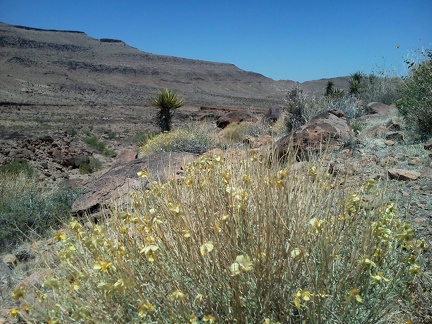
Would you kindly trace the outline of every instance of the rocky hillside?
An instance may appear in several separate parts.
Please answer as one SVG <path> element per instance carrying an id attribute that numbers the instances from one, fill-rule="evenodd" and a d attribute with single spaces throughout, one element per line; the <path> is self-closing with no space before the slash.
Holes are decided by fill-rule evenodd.
<path id="1" fill-rule="evenodd" d="M 256 73 L 243 71 L 232 64 L 218 63 L 152 54 L 140 51 L 119 40 L 109 39 L 94 39 L 82 32 L 46 30 L 4 24 L 0 22 L 0 82 L 2 86 L 0 93 L 0 102 L 42 104 L 74 104 L 83 102 L 102 104 L 141 104 L 147 102 L 160 88 L 171 88 L 187 99 L 189 103 L 201 105 L 214 105 L 257 106 L 260 102 L 279 103 L 288 88 L 296 83 L 292 81 L 275 81 Z"/>
<path id="2" fill-rule="evenodd" d="M 35 104 L 75 104 L 79 103 L 143 105 L 161 88 L 171 88 L 187 99 L 188 104 L 264 108 L 282 104 L 287 90 L 295 85 L 314 92 L 323 92 L 327 79 L 299 83 L 292 81 L 275 81 L 260 74 L 241 70 L 232 64 L 211 62 L 159 55 L 143 52 L 126 44 L 122 41 L 108 38 L 100 39 L 91 38 L 83 32 L 71 31 L 46 30 L 0 23 L 0 94 L 0 102 Z M 335 86 L 342 88 L 347 86 L 346 78 L 335 78 Z"/>

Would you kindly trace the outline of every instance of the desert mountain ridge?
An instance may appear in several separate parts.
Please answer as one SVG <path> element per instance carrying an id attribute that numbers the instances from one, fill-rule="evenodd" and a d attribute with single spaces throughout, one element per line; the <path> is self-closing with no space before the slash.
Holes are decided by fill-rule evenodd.
<path id="1" fill-rule="evenodd" d="M 263 109 L 282 105 L 287 91 L 296 85 L 307 91 L 322 92 L 328 79 L 317 80 L 300 83 L 289 80 L 276 81 L 258 73 L 241 70 L 233 64 L 213 62 L 147 53 L 130 46 L 120 40 L 108 38 L 95 39 L 81 31 L 53 30 L 11 25 L 0 22 L 0 101 L 4 103 L 35 105 L 67 105 L 86 104 L 145 105 L 161 89 L 170 88 L 186 99 L 187 103 L 193 105 L 231 106 Z M 331 78 L 337 87 L 346 89 L 348 77 Z"/>

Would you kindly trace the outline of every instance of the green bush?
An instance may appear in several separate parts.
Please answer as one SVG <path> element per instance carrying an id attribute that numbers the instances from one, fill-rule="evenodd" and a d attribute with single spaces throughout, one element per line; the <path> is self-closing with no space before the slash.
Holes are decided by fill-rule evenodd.
<path id="1" fill-rule="evenodd" d="M 13 161 L 7 164 L 0 167 L 0 176 L 16 176 L 20 174 L 23 174 L 29 177 L 31 177 L 35 176 L 35 171 L 31 165 L 24 161 L 14 160 Z"/>
<path id="2" fill-rule="evenodd" d="M 153 183 L 151 190 L 131 192 L 131 209 L 118 212 L 104 222 L 91 226 L 82 226 L 78 221 L 70 221 L 67 232 L 58 233 L 56 237 L 62 244 L 58 256 L 61 261 L 54 276 L 46 281 L 38 294 L 40 300 L 29 306 L 31 316 L 39 316 L 39 322 L 80 323 L 281 323 L 388 323 L 417 322 L 412 292 L 423 275 L 421 255 L 425 242 L 413 239 L 414 228 L 398 219 L 395 207 L 382 196 L 383 189 L 372 180 L 357 188 L 348 188 L 327 174 L 328 165 L 317 162 L 307 164 L 301 169 L 268 164 L 255 157 L 237 160 L 226 160 L 217 156 L 198 160 L 186 167 L 182 179 L 175 179 L 163 184 Z M 25 297 L 25 291 L 18 289 L 11 294 L 16 300 Z"/>
<path id="3" fill-rule="evenodd" d="M 173 92 L 167 89 L 164 91 L 160 91 L 156 97 L 152 100 L 152 104 L 160 109 L 157 115 L 157 122 L 160 127 L 162 132 L 167 132 L 171 131 L 172 119 L 174 109 L 181 107 L 184 103 L 184 99 L 180 98 Z"/>
<path id="4" fill-rule="evenodd" d="M 92 137 L 87 137 L 82 140 L 85 143 L 90 147 L 96 150 L 97 152 L 110 157 L 115 157 L 116 153 L 112 150 L 106 147 L 106 144 L 102 141 L 96 136 L 90 136 Z"/>
<path id="5" fill-rule="evenodd" d="M 51 228 L 57 226 L 68 217 L 71 205 L 76 198 L 78 194 L 76 190 L 61 188 L 53 188 L 49 189 L 44 187 L 37 181 L 36 177 L 32 177 L 22 173 L 15 175 L 11 175 L 7 173 L 0 173 L 0 250 L 17 244 L 28 239 L 33 234 L 43 234 Z"/>
<path id="6" fill-rule="evenodd" d="M 427 50 L 423 52 L 423 59 L 420 63 L 415 63 L 411 61 L 407 62 L 410 69 L 410 74 L 403 87 L 401 93 L 401 98 L 396 104 L 397 107 L 406 120 L 411 126 L 418 131 L 420 135 L 427 136 L 432 134 L 432 50 Z"/>
<path id="7" fill-rule="evenodd" d="M 203 130 L 198 127 L 194 128 L 189 128 L 179 129 L 172 132 L 164 132 L 149 138 L 141 148 L 141 154 L 145 155 L 149 155 L 164 152 L 187 152 L 201 154 L 213 148 L 211 137 Z"/>

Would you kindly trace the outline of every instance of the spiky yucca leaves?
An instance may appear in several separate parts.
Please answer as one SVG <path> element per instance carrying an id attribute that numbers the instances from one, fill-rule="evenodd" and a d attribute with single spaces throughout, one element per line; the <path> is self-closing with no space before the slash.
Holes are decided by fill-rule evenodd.
<path id="1" fill-rule="evenodd" d="M 152 104 L 160 108 L 157 117 L 158 123 L 162 131 L 169 131 L 171 130 L 173 110 L 180 107 L 184 104 L 184 99 L 178 98 L 176 94 L 170 90 L 166 89 L 164 91 L 160 91 L 156 97 L 152 100 Z"/>
<path id="2" fill-rule="evenodd" d="M 422 272 L 419 254 L 424 243 L 413 239 L 413 228 L 398 219 L 393 205 L 382 198 L 373 180 L 356 189 L 345 187 L 326 173 L 326 166 L 319 162 L 285 166 L 269 165 L 266 159 L 254 156 L 243 159 L 226 160 L 219 156 L 199 159 L 185 168 L 182 179 L 174 179 L 164 184 L 153 183 L 150 190 L 131 192 L 131 209 L 116 212 L 113 217 L 100 224 L 86 227 L 75 221 L 70 222 L 68 232 L 60 232 L 56 237 L 62 245 L 58 255 L 61 261 L 56 271 L 57 275 L 47 281 L 38 293 L 39 300 L 20 313 L 24 316 L 40 315 L 39 322 L 45 320 L 54 323 L 199 323 L 206 322 L 277 323 L 384 323 L 399 322 L 403 318 L 414 321 L 408 288 Z M 18 299 L 25 298 L 26 291 L 17 291 L 12 295 Z M 147 172 L 142 171 L 139 176 L 147 177 Z"/>
<path id="3" fill-rule="evenodd" d="M 351 75 L 351 77 L 349 81 L 349 93 L 352 95 L 357 95 L 361 93 L 364 90 L 363 75 L 361 72 L 355 72 L 355 73 Z"/>

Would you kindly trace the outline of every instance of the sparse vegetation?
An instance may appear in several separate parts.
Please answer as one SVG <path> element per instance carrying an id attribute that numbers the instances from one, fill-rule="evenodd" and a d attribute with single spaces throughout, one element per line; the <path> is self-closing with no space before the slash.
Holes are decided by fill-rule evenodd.
<path id="1" fill-rule="evenodd" d="M 45 188 L 42 184 L 38 182 L 37 175 L 27 167 L 20 166 L 18 169 L 14 163 L 0 169 L 0 250 L 13 246 L 29 239 L 34 234 L 42 235 L 53 227 L 57 227 L 68 218 L 68 214 L 71 205 L 78 194 L 76 190 L 55 188 Z"/>
<path id="2" fill-rule="evenodd" d="M 40 301 L 21 314 L 25 317 L 39 316 L 39 320 L 57 322 L 131 323 L 135 322 L 160 323 L 242 322 L 247 323 L 377 323 L 410 322 L 415 305 L 411 293 L 423 276 L 421 252 L 425 246 L 425 241 L 413 239 L 414 230 L 410 225 L 399 220 L 395 206 L 383 197 L 384 190 L 371 180 L 357 188 L 336 185 L 340 181 L 328 175 L 326 164 L 317 160 L 295 171 L 289 166 L 269 165 L 254 157 L 234 161 L 216 157 L 198 160 L 187 167 L 182 180 L 174 179 L 163 184 L 153 183 L 151 190 L 131 192 L 131 209 L 117 211 L 113 217 L 97 225 L 85 227 L 75 220 L 70 222 L 67 230 L 56 235 L 62 246 L 58 254 L 59 264 L 55 276 L 47 280 L 39 291 Z M 18 289 L 11 294 L 16 299 L 22 299 L 29 292 Z"/>
<path id="3" fill-rule="evenodd" d="M 420 62 L 408 60 L 407 63 L 411 73 L 405 82 L 401 92 L 401 99 L 396 104 L 399 110 L 409 124 L 415 128 L 419 134 L 425 136 L 432 135 L 432 50 L 426 50 L 422 52 L 423 57 Z"/>
<path id="4" fill-rule="evenodd" d="M 192 127 L 176 130 L 168 133 L 164 132 L 149 138 L 141 148 L 141 154 L 148 155 L 164 152 L 187 152 L 201 154 L 212 148 L 213 146 L 211 137 L 206 132 L 206 131 L 199 127 Z"/>
<path id="5" fill-rule="evenodd" d="M 157 122 L 160 127 L 162 132 L 167 132 L 171 131 L 172 123 L 172 118 L 174 109 L 181 107 L 184 103 L 184 99 L 178 98 L 176 94 L 170 90 L 166 89 L 163 91 L 159 92 L 157 96 L 152 100 L 152 104 L 160 109 L 157 115 Z"/>
<path id="6" fill-rule="evenodd" d="M 90 136 L 92 137 L 87 137 L 82 139 L 82 141 L 88 145 L 90 147 L 94 149 L 98 152 L 107 156 L 113 157 L 117 154 L 114 151 L 106 147 L 106 144 L 96 136 Z"/>

